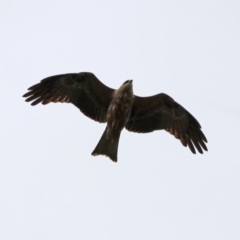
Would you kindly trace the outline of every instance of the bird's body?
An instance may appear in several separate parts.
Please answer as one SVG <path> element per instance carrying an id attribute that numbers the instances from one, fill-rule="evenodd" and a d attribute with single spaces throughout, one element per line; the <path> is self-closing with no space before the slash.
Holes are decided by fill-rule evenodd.
<path id="1" fill-rule="evenodd" d="M 92 153 L 93 156 L 101 154 L 109 156 L 113 161 L 117 161 L 117 154 L 118 144 L 120 136 L 122 130 L 126 125 L 129 119 L 132 107 L 134 95 L 132 89 L 132 80 L 125 82 L 119 89 L 114 91 L 112 100 L 108 108 L 107 113 L 107 126 L 103 134 L 103 135 L 98 144 Z"/>
<path id="2" fill-rule="evenodd" d="M 189 112 L 167 95 L 162 93 L 149 97 L 138 97 L 133 94 L 132 80 L 128 80 L 121 85 L 119 89 L 115 90 L 106 86 L 91 73 L 84 72 L 75 74 L 65 74 L 53 76 L 44 79 L 39 83 L 29 88 L 29 92 L 22 96 L 27 97 L 26 101 L 33 101 L 32 106 L 39 103 L 46 104 L 53 102 L 67 102 L 72 103 L 82 111 L 87 116 L 98 122 L 107 122 L 106 128 L 98 144 L 91 155 L 105 155 L 116 162 L 117 156 L 118 145 L 121 132 L 124 127 L 130 131 L 142 133 L 146 133 L 163 129 L 169 132 L 179 139 L 184 146 L 188 146 L 193 153 L 195 153 L 195 147 L 201 153 L 203 153 L 202 149 L 207 150 L 205 143 L 207 140 L 202 131 L 199 123 Z"/>
<path id="3" fill-rule="evenodd" d="M 130 80 L 123 84 L 119 89 L 114 91 L 112 100 L 108 108 L 107 115 L 107 135 L 106 133 L 107 138 L 111 138 L 114 137 L 114 133 L 117 132 L 121 132 L 127 123 L 129 119 L 132 107 L 134 95 L 133 96 L 132 85 L 132 81 Z"/>

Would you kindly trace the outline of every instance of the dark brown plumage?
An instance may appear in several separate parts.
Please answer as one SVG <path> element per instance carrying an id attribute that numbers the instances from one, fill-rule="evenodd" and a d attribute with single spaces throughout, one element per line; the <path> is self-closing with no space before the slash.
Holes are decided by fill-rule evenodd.
<path id="1" fill-rule="evenodd" d="M 199 153 L 203 153 L 203 149 L 207 151 L 205 143 L 207 140 L 202 131 L 199 123 L 189 112 L 167 95 L 163 93 L 148 97 L 140 97 L 133 95 L 131 80 L 124 82 L 120 88 L 116 90 L 110 88 L 105 85 L 91 73 L 84 72 L 80 73 L 65 74 L 48 77 L 44 79 L 39 83 L 29 88 L 27 93 L 23 95 L 28 103 L 32 101 L 31 105 L 36 105 L 40 103 L 45 104 L 52 102 L 65 102 L 74 104 L 83 113 L 90 118 L 101 123 L 107 122 L 107 126 L 98 144 L 91 155 L 105 155 L 116 162 L 117 156 L 118 145 L 121 132 L 124 127 L 129 131 L 141 133 L 146 133 L 158 130 L 166 130 L 180 140 L 183 145 L 189 147 L 192 153 L 196 154 L 195 147 Z"/>

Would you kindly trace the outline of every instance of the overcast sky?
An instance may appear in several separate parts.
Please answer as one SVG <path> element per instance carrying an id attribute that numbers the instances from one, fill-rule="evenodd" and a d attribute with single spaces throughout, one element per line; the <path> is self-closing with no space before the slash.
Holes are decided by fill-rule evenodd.
<path id="1" fill-rule="evenodd" d="M 160 0 L 152 1 L 75 0 L 63 1 L 10 1 L 1 1 L 0 20 L 0 43 L 1 85 L 0 104 L 1 108 L 0 169 L 0 240 L 62 240 L 69 239 L 98 240 L 147 240 L 203 240 L 240 240 L 240 105 L 239 89 L 240 75 L 240 1 L 207 0 L 195 1 Z M 126 79 L 133 79 L 133 88 L 136 95 L 147 96 L 165 92 L 189 111 L 198 119 L 208 140 L 208 153 L 194 155 L 177 140 L 165 131 L 159 131 L 149 134 L 136 134 L 123 130 L 119 144 L 118 163 L 114 163 L 104 156 L 95 157 L 90 156 L 105 128 L 105 124 L 100 124 L 85 117 L 77 108 L 69 104 L 54 104 L 32 107 L 22 97 L 29 87 L 46 77 L 57 74 L 84 71 L 92 72 L 109 87 L 118 88 Z"/>

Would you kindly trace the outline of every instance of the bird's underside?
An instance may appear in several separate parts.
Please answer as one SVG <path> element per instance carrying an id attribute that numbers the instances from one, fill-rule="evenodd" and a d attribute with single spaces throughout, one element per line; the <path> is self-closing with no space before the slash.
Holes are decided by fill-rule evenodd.
<path id="1" fill-rule="evenodd" d="M 118 145 L 121 132 L 124 127 L 130 131 L 140 133 L 148 133 L 157 130 L 165 130 L 179 139 L 184 147 L 188 146 L 194 155 L 197 149 L 199 153 L 203 153 L 203 150 L 208 151 L 206 146 L 207 140 L 201 129 L 199 122 L 185 109 L 166 94 L 162 93 L 148 97 L 140 97 L 133 95 L 132 86 L 132 81 L 128 80 L 121 85 L 119 89 L 112 89 L 103 84 L 94 74 L 87 72 L 74 73 L 52 76 L 44 79 L 39 83 L 29 88 L 27 93 L 23 95 L 27 102 L 32 102 L 31 105 L 36 105 L 40 103 L 45 104 L 52 102 L 64 102 L 74 104 L 84 114 L 88 117 L 101 123 L 107 122 L 106 128 L 98 144 L 91 155 L 105 155 L 116 162 L 117 156 Z"/>

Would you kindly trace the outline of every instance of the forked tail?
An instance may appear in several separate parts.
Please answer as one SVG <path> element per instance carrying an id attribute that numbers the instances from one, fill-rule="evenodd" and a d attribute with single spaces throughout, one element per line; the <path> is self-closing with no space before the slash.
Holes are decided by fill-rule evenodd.
<path id="1" fill-rule="evenodd" d="M 92 153 L 93 156 L 99 155 L 103 155 L 107 156 L 112 160 L 115 162 L 117 162 L 117 156 L 118 146 L 120 135 L 121 132 L 120 132 L 117 134 L 115 134 L 114 139 L 109 139 L 109 141 L 106 137 L 106 128 L 100 140 Z"/>

